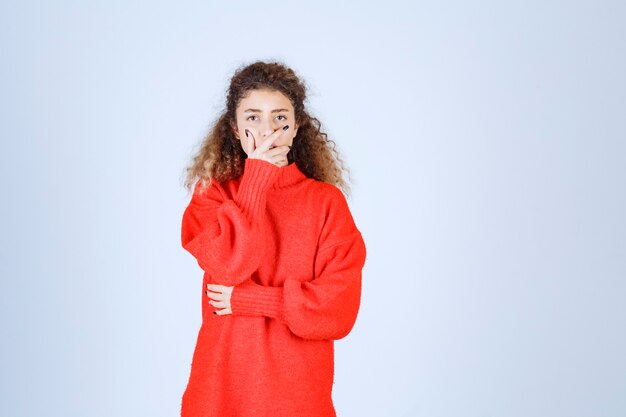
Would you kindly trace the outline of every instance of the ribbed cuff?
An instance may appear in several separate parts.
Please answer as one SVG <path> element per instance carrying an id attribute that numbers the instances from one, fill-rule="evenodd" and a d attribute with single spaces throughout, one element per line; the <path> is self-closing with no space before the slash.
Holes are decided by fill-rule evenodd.
<path id="1" fill-rule="evenodd" d="M 235 200 L 237 204 L 245 215 L 252 221 L 253 219 L 262 218 L 266 204 L 266 197 L 267 191 L 274 181 L 280 167 L 261 159 L 251 158 L 246 158 L 244 165 L 244 171 Z"/>
<path id="2" fill-rule="evenodd" d="M 248 278 L 244 283 L 234 286 L 230 301 L 232 314 L 263 316 L 282 319 L 282 306 L 283 294 L 282 287 L 273 287 L 260 285 Z"/>

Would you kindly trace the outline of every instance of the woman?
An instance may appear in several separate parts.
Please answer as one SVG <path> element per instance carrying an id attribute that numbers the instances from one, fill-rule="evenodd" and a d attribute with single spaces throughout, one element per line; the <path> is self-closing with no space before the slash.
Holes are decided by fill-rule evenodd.
<path id="1" fill-rule="evenodd" d="M 182 246 L 194 256 L 203 271 L 202 320 L 192 361 L 189 381 L 182 398 L 181 413 L 183 417 L 201 416 L 336 417 L 332 398 L 334 371 L 334 341 L 344 337 L 352 330 L 360 306 L 361 274 L 366 255 L 364 241 L 354 222 L 341 188 L 346 188 L 341 176 L 341 161 L 332 143 L 320 129 L 320 122 L 305 111 L 305 87 L 292 70 L 279 63 L 257 62 L 237 70 L 231 79 L 225 110 L 204 141 L 187 172 L 186 187 L 194 192 L 182 218 Z"/>

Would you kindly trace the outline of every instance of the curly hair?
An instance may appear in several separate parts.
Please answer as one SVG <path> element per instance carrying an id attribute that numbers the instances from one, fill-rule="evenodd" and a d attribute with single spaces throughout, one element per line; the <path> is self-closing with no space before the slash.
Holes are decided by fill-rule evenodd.
<path id="1" fill-rule="evenodd" d="M 257 61 L 246 66 L 239 67 L 231 78 L 227 93 L 225 107 L 204 138 L 190 165 L 185 168 L 186 176 L 183 184 L 189 192 L 197 181 L 201 181 L 201 193 L 213 179 L 221 183 L 242 176 L 247 156 L 232 129 L 236 124 L 236 108 L 249 91 L 262 89 L 281 92 L 290 100 L 294 108 L 296 122 L 299 126 L 288 156 L 288 163 L 296 162 L 298 167 L 307 177 L 335 185 L 346 195 L 350 195 L 350 188 L 343 178 L 343 171 L 347 172 L 349 177 L 350 171 L 345 165 L 336 147 L 336 143 L 328 138 L 327 134 L 321 131 L 321 122 L 316 118 L 311 116 L 305 108 L 306 86 L 293 70 L 281 63 Z"/>

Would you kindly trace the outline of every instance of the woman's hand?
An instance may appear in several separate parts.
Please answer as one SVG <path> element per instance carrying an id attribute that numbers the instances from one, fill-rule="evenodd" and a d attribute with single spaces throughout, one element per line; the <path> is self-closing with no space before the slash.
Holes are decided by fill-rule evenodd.
<path id="1" fill-rule="evenodd" d="M 257 147 L 255 147 L 256 139 L 250 130 L 246 129 L 245 130 L 247 138 L 246 141 L 246 149 L 244 149 L 248 156 L 248 158 L 257 159 L 262 159 L 281 167 L 288 165 L 287 153 L 290 151 L 290 146 L 286 145 L 273 146 L 273 144 L 289 126 L 287 125 L 282 128 L 275 130 L 272 134 L 265 138 L 263 142 Z"/>
<path id="2" fill-rule="evenodd" d="M 230 301 L 233 288 L 231 285 L 230 287 L 217 284 L 207 284 L 207 289 L 206 293 L 209 298 L 209 304 L 215 307 L 222 308 L 221 310 L 215 310 L 214 313 L 220 315 L 232 314 L 231 306 Z"/>

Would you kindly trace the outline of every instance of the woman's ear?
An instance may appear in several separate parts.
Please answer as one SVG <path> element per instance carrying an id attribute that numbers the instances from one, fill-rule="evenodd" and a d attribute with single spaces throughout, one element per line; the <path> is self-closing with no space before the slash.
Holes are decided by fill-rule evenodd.
<path id="1" fill-rule="evenodd" d="M 230 126 L 233 133 L 233 134 L 237 140 L 240 140 L 238 131 L 236 125 L 233 125 L 231 122 Z"/>

